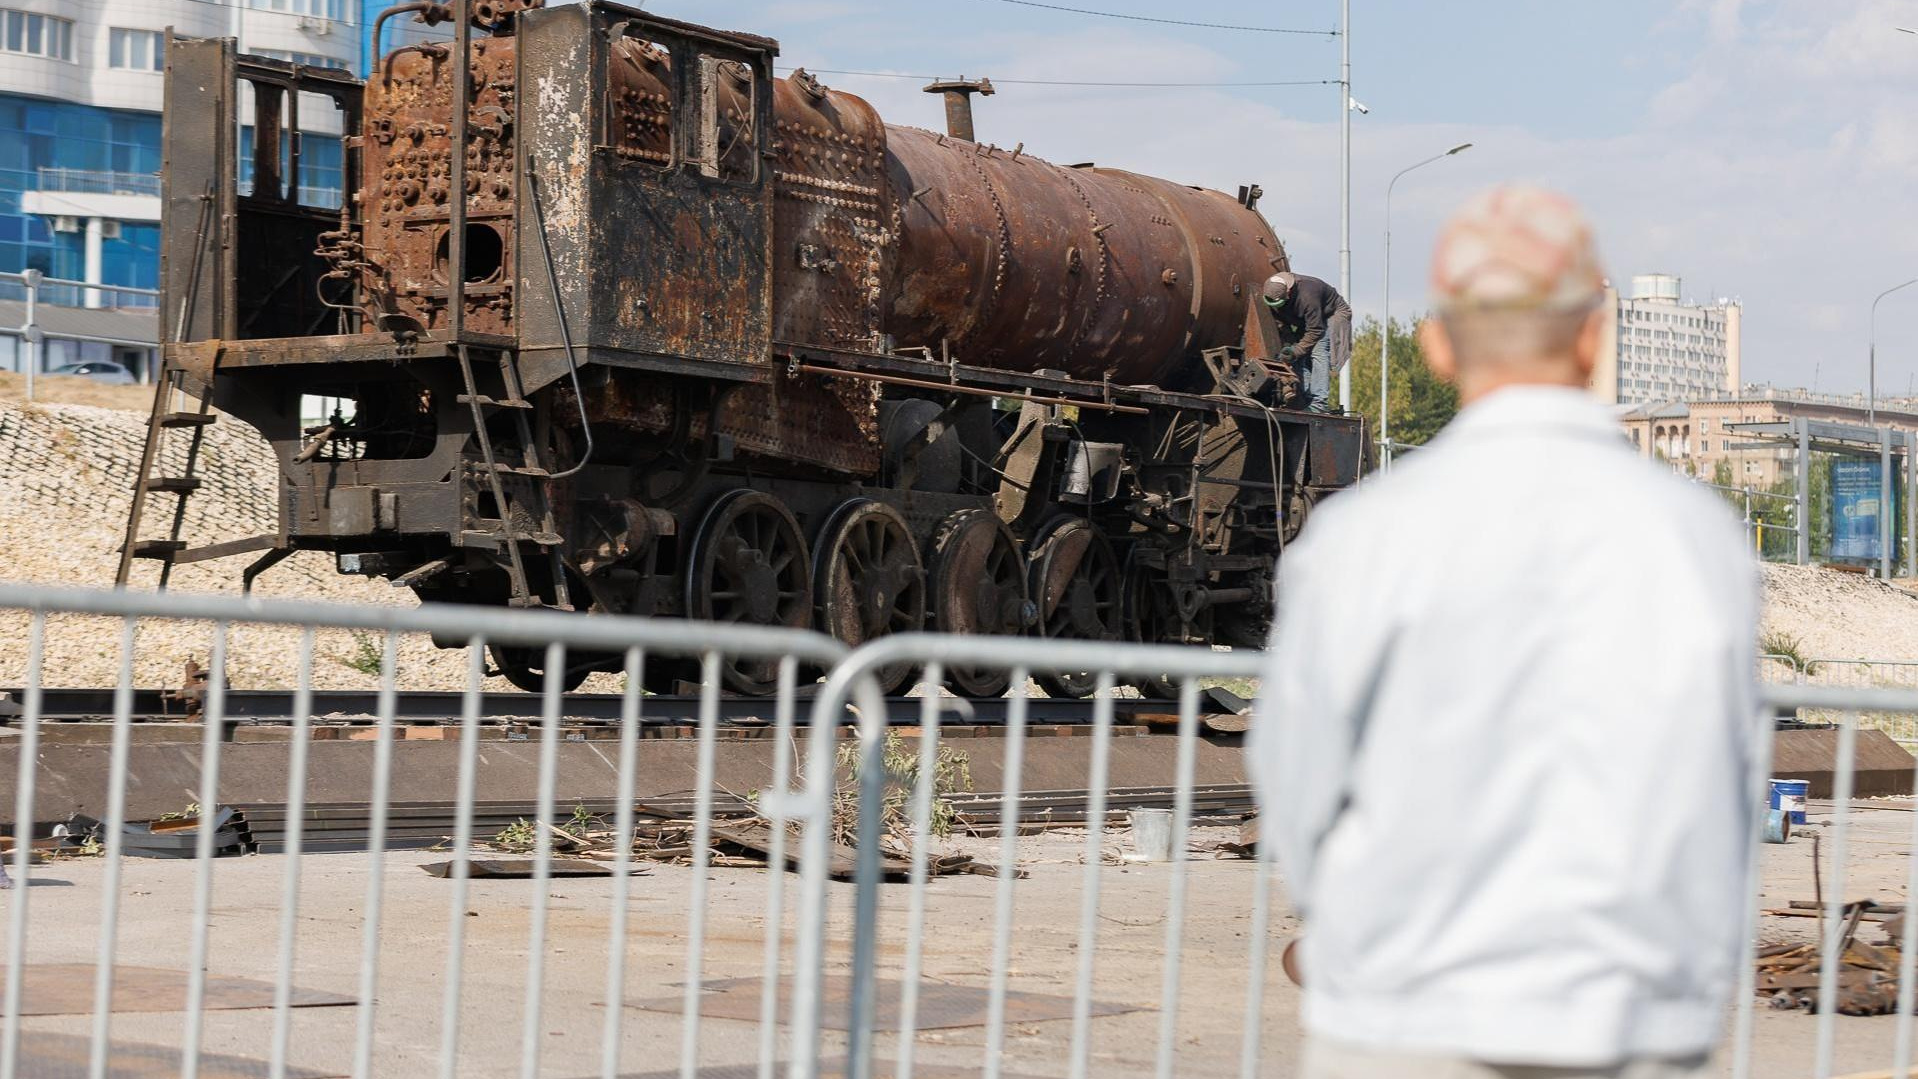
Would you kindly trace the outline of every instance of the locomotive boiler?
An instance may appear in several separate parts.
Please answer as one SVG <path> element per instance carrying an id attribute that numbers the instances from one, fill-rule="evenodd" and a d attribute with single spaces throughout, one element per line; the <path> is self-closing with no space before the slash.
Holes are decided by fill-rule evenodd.
<path id="1" fill-rule="evenodd" d="M 775 78 L 776 43 L 597 2 L 542 9 L 535 0 L 471 0 L 392 9 L 455 24 L 455 38 L 387 51 L 366 79 L 236 54 L 227 40 L 169 43 L 163 274 L 168 382 L 264 433 L 280 458 L 279 531 L 195 550 L 130 525 L 125 563 L 261 551 L 249 577 L 295 548 L 336 551 L 341 571 L 385 578 L 425 599 L 815 627 L 852 644 L 909 629 L 1260 645 L 1270 616 L 1275 562 L 1316 499 L 1356 480 L 1364 449 L 1360 421 L 1275 408 L 1261 374 L 1276 345 L 1258 286 L 1288 262 L 1249 185 L 1237 197 L 1093 164 L 1056 166 L 1025 151 L 883 122 L 870 104 L 800 71 Z M 350 135 L 340 206 L 307 205 L 298 133 L 300 103 L 338 108 Z M 516 685 L 538 687 L 540 657 L 496 647 L 493 662 Z M 741 659 L 721 672 L 734 692 L 768 692 L 773 670 Z M 947 678 L 963 694 L 1001 693 L 1003 675 L 956 669 Z M 245 187 L 234 132 L 245 109 L 256 137 Z M 577 656 L 563 676 L 572 685 L 611 657 Z M 1088 678 L 1050 678 L 1048 692 L 1086 694 Z M 187 493 L 153 481 L 146 462 L 140 498 Z"/>

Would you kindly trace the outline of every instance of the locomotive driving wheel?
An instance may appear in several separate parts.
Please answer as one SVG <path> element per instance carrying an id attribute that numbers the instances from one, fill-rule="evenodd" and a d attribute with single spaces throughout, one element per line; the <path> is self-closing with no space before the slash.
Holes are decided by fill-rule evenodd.
<path id="1" fill-rule="evenodd" d="M 852 499 L 835 510 L 818 538 L 814 574 L 819 629 L 854 648 L 886 634 L 919 629 L 924 626 L 926 605 L 926 572 L 906 522 L 896 510 L 870 499 Z M 905 662 L 875 671 L 882 693 L 893 694 L 913 675 L 915 665 Z"/>
<path id="2" fill-rule="evenodd" d="M 1119 565 L 1108 543 L 1090 522 L 1077 518 L 1063 518 L 1048 526 L 1033 544 L 1030 560 L 1030 592 L 1037 607 L 1039 632 L 1044 637 L 1115 641 L 1121 636 L 1122 580 Z M 1041 673 L 1034 677 L 1051 697 L 1083 697 L 1093 694 L 1098 680 L 1093 672 Z"/>
<path id="3" fill-rule="evenodd" d="M 510 646 L 494 644 L 488 646 L 488 651 L 499 675 L 520 690 L 531 693 L 543 693 L 546 687 L 545 662 L 545 649 L 527 646 Z M 559 692 L 569 693 L 579 688 L 595 667 L 589 662 L 583 663 L 570 654 L 568 668 L 560 674 Z"/>
<path id="4" fill-rule="evenodd" d="M 803 628 L 811 621 L 812 595 L 808 550 L 795 517 L 777 498 L 759 491 L 745 489 L 724 494 L 706 513 L 694 535 L 686 580 L 686 613 L 689 618 L 714 622 Z M 765 695 L 776 689 L 777 663 L 773 660 L 728 656 L 721 663 L 722 682 L 730 689 L 744 694 Z"/>
<path id="5" fill-rule="evenodd" d="M 1177 613 L 1164 585 L 1156 581 L 1152 572 L 1145 566 L 1129 561 L 1124 576 L 1124 608 L 1127 639 L 1141 643 L 1154 644 L 1180 640 L 1183 636 L 1183 622 Z M 1144 698 L 1159 700 L 1177 700 L 1180 687 L 1175 679 L 1162 675 L 1135 675 L 1130 680 Z"/>
<path id="6" fill-rule="evenodd" d="M 940 524 L 932 543 L 931 590 L 935 627 L 940 633 L 1018 635 L 1036 619 L 1036 611 L 1027 597 L 1024 566 L 1016 538 L 992 511 L 983 508 L 956 512 Z M 946 683 L 960 694 L 973 697 L 995 697 L 1005 692 L 1010 678 L 1004 670 L 951 666 L 946 669 Z"/>

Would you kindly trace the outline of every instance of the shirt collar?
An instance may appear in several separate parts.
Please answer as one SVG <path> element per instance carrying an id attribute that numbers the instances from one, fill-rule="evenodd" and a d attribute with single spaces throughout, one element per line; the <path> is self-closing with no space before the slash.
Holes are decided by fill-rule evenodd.
<path id="1" fill-rule="evenodd" d="M 1464 409 L 1445 427 L 1444 434 L 1452 438 L 1464 438 L 1515 431 L 1546 431 L 1562 433 L 1621 435 L 1611 411 L 1584 389 L 1561 386 L 1533 385 L 1513 385 L 1500 388 Z"/>

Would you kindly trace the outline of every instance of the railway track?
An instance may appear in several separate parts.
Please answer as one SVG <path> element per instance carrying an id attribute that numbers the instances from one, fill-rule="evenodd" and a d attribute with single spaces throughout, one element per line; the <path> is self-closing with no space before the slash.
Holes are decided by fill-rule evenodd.
<path id="1" fill-rule="evenodd" d="M 40 711 L 44 723 L 98 723 L 115 719 L 115 690 L 107 688 L 43 688 Z M 291 724 L 295 697 L 291 691 L 227 689 L 224 722 L 231 726 Z M 410 726 L 452 725 L 461 722 L 465 694 L 457 691 L 402 691 L 395 696 L 395 722 Z M 370 725 L 378 721 L 379 699 L 376 691 L 332 690 L 312 693 L 312 715 L 316 722 L 338 725 Z M 150 689 L 133 689 L 128 716 L 140 723 L 199 723 L 201 702 L 175 691 Z M 478 721 L 485 726 L 508 726 L 540 721 L 543 712 L 542 695 L 516 692 L 484 692 Z M 621 694 L 573 694 L 562 697 L 562 721 L 569 727 L 616 725 L 624 703 Z M 654 695 L 643 698 L 642 717 L 647 726 L 690 726 L 698 721 L 702 698 L 696 695 Z M 1032 696 L 1027 702 L 1027 722 L 1036 725 L 1091 724 L 1093 701 Z M 948 699 L 942 723 L 994 726 L 1006 723 L 1011 698 Z M 730 726 L 769 726 L 775 721 L 774 702 L 763 698 L 721 696 L 717 701 L 719 723 Z M 1114 723 L 1136 725 L 1176 722 L 1176 703 L 1144 699 L 1119 699 L 1114 702 Z M 0 687 L 0 726 L 18 725 L 25 713 L 25 690 Z M 895 725 L 918 725 L 923 700 L 913 697 L 889 697 L 888 718 Z M 1232 715 L 1236 698 L 1215 692 L 1200 694 L 1201 714 Z M 803 723 L 809 714 L 810 700 L 801 696 L 795 718 Z"/>

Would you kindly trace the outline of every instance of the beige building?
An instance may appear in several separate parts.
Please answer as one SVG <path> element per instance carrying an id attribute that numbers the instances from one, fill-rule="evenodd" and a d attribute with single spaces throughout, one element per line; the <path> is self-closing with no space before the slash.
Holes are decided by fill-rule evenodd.
<path id="1" fill-rule="evenodd" d="M 1731 484 L 1764 488 L 1792 472 L 1792 448 L 1736 449 L 1755 440 L 1733 428 L 1733 424 L 1779 422 L 1798 417 L 1865 426 L 1869 413 L 1864 395 L 1843 396 L 1761 386 L 1748 386 L 1739 395 L 1686 402 L 1652 402 L 1621 411 L 1620 421 L 1630 439 L 1642 454 L 1667 460 L 1676 469 L 1710 481 L 1722 460 L 1730 463 Z M 1909 433 L 1918 433 L 1918 398 L 1880 399 L 1876 412 L 1878 423 Z"/>
<path id="2" fill-rule="evenodd" d="M 1635 275 L 1628 298 L 1609 286 L 1605 292 L 1606 323 L 1592 382 L 1593 391 L 1606 402 L 1627 404 L 1701 400 L 1729 396 L 1741 385 L 1742 307 L 1729 298 L 1702 304 L 1683 300 L 1681 278 L 1667 274 Z"/>

